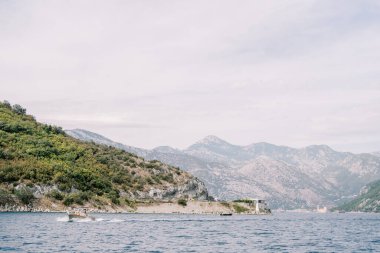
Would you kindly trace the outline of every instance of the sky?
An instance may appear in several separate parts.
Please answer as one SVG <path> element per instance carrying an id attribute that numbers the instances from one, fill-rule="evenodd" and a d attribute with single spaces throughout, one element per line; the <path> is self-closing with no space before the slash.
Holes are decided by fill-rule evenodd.
<path id="1" fill-rule="evenodd" d="M 101 134 L 111 139 L 128 145 L 145 148 L 167 145 L 183 149 L 208 135 L 215 135 L 233 144 L 244 145 L 261 142 L 297 147 L 315 144 L 326 144 L 337 150 L 357 153 L 380 151 L 380 1 L 335 0 L 231 1 L 216 0 L 202 1 L 165 1 L 155 0 L 117 1 L 113 0 L 21 1 L 0 0 L 0 99 L 20 104 L 39 121 L 60 126 L 66 129 L 81 128 Z"/>

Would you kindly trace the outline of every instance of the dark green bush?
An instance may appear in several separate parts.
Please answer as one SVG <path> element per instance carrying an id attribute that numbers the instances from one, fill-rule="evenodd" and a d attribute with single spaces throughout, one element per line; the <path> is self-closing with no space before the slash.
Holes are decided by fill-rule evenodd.
<path id="1" fill-rule="evenodd" d="M 238 200 L 234 200 L 233 202 L 237 202 L 251 204 L 255 202 L 254 200 L 248 199 L 236 199 Z"/>
<path id="2" fill-rule="evenodd" d="M 233 205 L 234 210 L 238 213 L 242 213 L 248 211 L 249 209 L 240 205 L 236 204 Z"/>
<path id="3" fill-rule="evenodd" d="M 60 192 L 58 190 L 54 190 L 50 192 L 49 195 L 51 197 L 57 200 L 62 200 L 64 199 L 64 195 Z"/>
<path id="4" fill-rule="evenodd" d="M 35 198 L 32 191 L 28 188 L 27 187 L 23 187 L 15 191 L 15 194 L 17 197 L 22 203 L 27 205 L 32 203 Z"/>
<path id="5" fill-rule="evenodd" d="M 69 206 L 73 204 L 74 202 L 74 198 L 72 196 L 68 195 L 69 196 L 66 196 L 63 202 L 63 203 L 65 206 Z"/>
<path id="6" fill-rule="evenodd" d="M 180 199 L 176 202 L 180 205 L 183 206 L 187 206 L 187 200 L 185 199 Z"/>
<path id="7" fill-rule="evenodd" d="M 117 204 L 115 205 L 120 205 L 120 201 L 119 198 L 112 197 L 111 199 L 112 203 Z"/>
<path id="8" fill-rule="evenodd" d="M 7 204 L 14 204 L 14 200 L 11 193 L 6 190 L 2 189 L 0 189 L 0 206 L 3 206 Z"/>
<path id="9" fill-rule="evenodd" d="M 220 204 L 228 208 L 230 208 L 230 204 L 228 202 L 224 201 L 220 202 Z"/>
<path id="10" fill-rule="evenodd" d="M 65 197 L 63 203 L 67 206 L 74 204 L 74 203 L 79 205 L 83 205 L 83 204 L 91 199 L 91 194 L 87 192 L 77 192 L 69 194 Z"/>
<path id="11" fill-rule="evenodd" d="M 26 109 L 19 105 L 20 104 L 16 104 L 14 105 L 13 105 L 12 109 L 15 113 L 25 115 L 26 113 Z"/>
<path id="12" fill-rule="evenodd" d="M 124 200 L 126 204 L 127 205 L 133 208 L 134 208 L 136 204 L 135 201 L 128 198 L 125 198 Z"/>
<path id="13" fill-rule="evenodd" d="M 120 196 L 118 190 L 114 190 L 116 189 L 112 190 L 108 193 L 107 192 L 107 196 L 110 200 L 111 198 L 112 203 L 117 204 L 119 205 L 120 203 L 120 199 L 119 201 Z"/>

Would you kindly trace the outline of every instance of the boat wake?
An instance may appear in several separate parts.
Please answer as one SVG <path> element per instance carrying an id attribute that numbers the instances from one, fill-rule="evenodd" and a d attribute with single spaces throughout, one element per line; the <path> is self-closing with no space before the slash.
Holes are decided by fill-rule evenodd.
<path id="1" fill-rule="evenodd" d="M 119 219 L 113 219 L 109 220 L 105 220 L 108 222 L 117 223 L 121 222 L 125 222 L 127 220 Z"/>
<path id="2" fill-rule="evenodd" d="M 91 217 L 83 218 L 75 218 L 69 219 L 69 217 L 65 216 L 63 217 L 58 217 L 56 220 L 59 222 L 76 222 L 80 223 L 85 222 L 95 222 L 99 220 L 97 219 L 92 219 Z M 103 219 L 99 219 L 100 222 Z"/>
<path id="3" fill-rule="evenodd" d="M 95 222 L 119 223 L 126 222 L 180 222 L 205 222 L 216 221 L 221 222 L 231 220 L 231 218 L 226 219 L 226 218 L 219 217 L 221 218 L 214 218 L 192 219 L 181 219 L 173 218 L 151 219 L 122 219 L 112 218 L 114 219 L 109 219 L 98 217 L 91 217 L 91 216 L 84 218 L 75 218 L 69 219 L 69 217 L 67 216 L 62 216 L 55 219 L 59 222 L 74 222 L 78 223 Z M 248 219 L 239 219 L 239 221 L 250 220 L 252 219 L 250 218 Z"/>
<path id="4" fill-rule="evenodd" d="M 62 216 L 64 217 L 58 217 L 56 220 L 60 222 L 68 222 L 69 220 L 70 219 L 66 216 Z"/>
<path id="5" fill-rule="evenodd" d="M 124 222 L 127 220 L 117 219 L 113 219 L 109 220 L 102 218 L 93 218 L 89 217 L 85 218 L 75 218 L 69 219 L 69 217 L 67 216 L 57 217 L 56 221 L 61 222 L 74 222 L 78 223 L 95 222 L 110 222 L 115 223 Z"/>

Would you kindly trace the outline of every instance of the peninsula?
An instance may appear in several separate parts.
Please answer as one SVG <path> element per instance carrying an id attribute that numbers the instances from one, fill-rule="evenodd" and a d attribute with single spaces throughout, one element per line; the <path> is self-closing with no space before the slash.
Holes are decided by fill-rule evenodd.
<path id="1" fill-rule="evenodd" d="M 197 178 L 177 167 L 168 165 L 156 160 L 148 161 L 138 156 L 120 149 L 104 145 L 81 141 L 68 136 L 60 127 L 48 125 L 37 122 L 33 116 L 26 114 L 26 109 L 19 105 L 12 105 L 5 101 L 0 103 L 0 211 L 63 211 L 69 208 L 86 206 L 92 211 L 104 212 L 197 213 L 247 213 L 251 214 L 268 213 L 269 210 L 258 210 L 252 206 L 242 203 L 215 202 L 209 195 L 204 183 Z"/>

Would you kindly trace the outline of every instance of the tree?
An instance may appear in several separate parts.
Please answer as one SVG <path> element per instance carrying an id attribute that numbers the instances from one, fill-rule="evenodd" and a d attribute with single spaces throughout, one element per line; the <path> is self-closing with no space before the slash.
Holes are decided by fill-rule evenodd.
<path id="1" fill-rule="evenodd" d="M 4 100 L 3 103 L 3 105 L 9 109 L 13 108 L 12 107 L 10 103 L 6 100 Z"/>
<path id="2" fill-rule="evenodd" d="M 177 202 L 178 204 L 182 206 L 186 206 L 187 204 L 187 200 L 183 199 L 179 199 Z"/>
<path id="3" fill-rule="evenodd" d="M 23 204 L 27 204 L 25 205 L 31 204 L 35 197 L 34 197 L 33 193 L 29 188 L 25 187 L 24 187 L 20 189 L 15 191 L 15 194 Z"/>
<path id="4" fill-rule="evenodd" d="M 18 104 L 14 104 L 12 108 L 14 112 L 18 114 L 25 115 L 26 113 L 26 109 L 24 108 L 20 105 Z"/>

